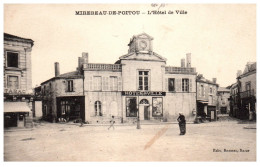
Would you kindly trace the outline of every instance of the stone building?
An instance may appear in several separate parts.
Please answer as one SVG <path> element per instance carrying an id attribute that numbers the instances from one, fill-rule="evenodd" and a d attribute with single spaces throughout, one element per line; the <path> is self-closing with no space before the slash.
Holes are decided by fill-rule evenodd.
<path id="1" fill-rule="evenodd" d="M 185 59 L 181 59 L 181 67 L 166 66 L 166 59 L 153 51 L 153 38 L 145 33 L 143 33 L 132 37 L 128 45 L 129 46 L 128 53 L 122 56 L 113 64 L 94 64 L 88 62 L 88 54 L 84 53 L 78 59 L 78 66 L 76 71 L 60 75 L 56 64 L 56 76 L 42 83 L 41 86 L 43 101 L 43 115 L 48 115 L 57 120 L 59 117 L 73 119 L 78 117 L 90 123 L 104 123 L 108 121 L 112 115 L 115 116 L 117 122 L 135 122 L 138 116 L 140 120 L 167 121 L 176 121 L 179 112 L 183 112 L 188 120 L 193 120 L 195 116 L 191 113 L 196 109 L 196 69 L 191 67 L 191 54 L 187 54 L 187 64 L 185 64 Z"/>
<path id="2" fill-rule="evenodd" d="M 7 127 L 24 127 L 24 126 L 28 127 L 32 126 L 32 112 L 31 112 L 33 96 L 32 92 L 31 59 L 31 53 L 34 42 L 33 40 L 20 37 L 5 33 L 4 34 L 4 59 L 3 57 L 4 73 L 3 79 L 4 85 L 4 126 Z"/>
<path id="3" fill-rule="evenodd" d="M 216 120 L 217 118 L 217 114 L 216 110 L 218 98 L 217 95 L 217 91 L 219 86 L 216 82 L 216 78 L 212 78 L 214 79 L 211 81 L 207 79 L 204 78 L 202 74 L 198 75 L 196 80 L 197 88 L 197 115 L 202 117 L 205 116 L 209 118 L 211 119 L 209 120 Z"/>
<path id="4" fill-rule="evenodd" d="M 234 113 L 234 116 L 240 119 L 249 119 L 249 112 L 252 111 L 256 114 L 256 62 L 248 62 L 243 72 L 239 70 L 237 74 L 237 83 L 233 84 L 235 85 L 231 87 L 231 92 L 230 103 L 232 111 L 230 112 Z"/>
<path id="5" fill-rule="evenodd" d="M 217 106 L 217 110 L 220 112 L 217 114 L 229 114 L 230 110 L 230 107 L 228 99 L 230 98 L 230 89 L 225 88 L 223 87 L 219 87 L 217 91 L 217 99 L 218 97 Z"/>

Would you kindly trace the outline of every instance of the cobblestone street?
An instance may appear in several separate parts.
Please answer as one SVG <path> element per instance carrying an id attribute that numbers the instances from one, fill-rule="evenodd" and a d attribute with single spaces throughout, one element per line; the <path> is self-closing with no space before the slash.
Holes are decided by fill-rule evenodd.
<path id="1" fill-rule="evenodd" d="M 19 130 L 6 130 L 4 134 L 4 160 L 7 161 L 256 161 L 256 128 L 243 128 L 246 127 L 255 127 L 255 124 L 239 124 L 234 120 L 232 121 L 212 122 L 200 124 L 187 124 L 187 133 L 184 137 L 179 135 L 178 124 L 145 125 L 141 125 L 141 129 L 137 130 L 136 125 L 128 126 L 117 125 L 114 129 L 107 130 L 108 126 L 87 126 L 81 127 L 77 124 L 59 124 L 43 123 L 39 124 L 32 130 L 27 131 Z"/>

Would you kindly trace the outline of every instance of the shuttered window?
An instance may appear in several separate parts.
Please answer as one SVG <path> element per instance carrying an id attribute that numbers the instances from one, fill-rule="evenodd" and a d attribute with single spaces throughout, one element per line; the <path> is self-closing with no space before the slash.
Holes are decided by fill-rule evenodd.
<path id="1" fill-rule="evenodd" d="M 93 82 L 94 90 L 97 91 L 101 91 L 102 90 L 102 86 L 101 77 L 100 76 L 97 76 L 93 77 L 94 82 L 93 80 Z"/>
<path id="2" fill-rule="evenodd" d="M 189 79 L 182 79 L 182 91 L 184 92 L 188 92 L 189 90 Z"/>
<path id="3" fill-rule="evenodd" d="M 168 91 L 175 91 L 175 79 L 173 78 L 169 78 L 168 81 Z"/>
<path id="4" fill-rule="evenodd" d="M 19 87 L 18 80 L 18 76 L 8 76 L 8 88 L 13 89 L 18 89 Z"/>
<path id="5" fill-rule="evenodd" d="M 113 77 L 115 76 L 111 77 L 110 78 L 110 90 L 113 91 L 117 91 L 118 89 L 118 81 L 117 77 Z"/>

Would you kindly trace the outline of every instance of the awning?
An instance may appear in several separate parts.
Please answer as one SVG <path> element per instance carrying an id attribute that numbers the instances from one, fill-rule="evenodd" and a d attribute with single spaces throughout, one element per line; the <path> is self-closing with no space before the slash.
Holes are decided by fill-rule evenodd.
<path id="1" fill-rule="evenodd" d="M 30 108 L 29 107 L 26 102 L 4 102 L 4 110 L 5 114 L 7 112 L 31 112 Z"/>
<path id="2" fill-rule="evenodd" d="M 197 100 L 199 103 L 208 104 L 208 101 L 198 100 Z"/>

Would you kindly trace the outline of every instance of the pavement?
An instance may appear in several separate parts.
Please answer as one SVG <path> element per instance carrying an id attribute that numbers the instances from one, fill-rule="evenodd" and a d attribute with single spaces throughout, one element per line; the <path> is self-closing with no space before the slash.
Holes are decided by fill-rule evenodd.
<path id="1" fill-rule="evenodd" d="M 4 161 L 86 161 L 90 162 L 95 161 L 256 161 L 256 129 L 243 127 L 248 126 L 255 126 L 255 123 L 248 124 L 239 124 L 237 120 L 230 120 L 228 121 L 221 121 L 196 124 L 187 124 L 187 133 L 183 136 L 179 136 L 179 126 L 175 123 L 149 124 L 141 124 L 141 129 L 136 129 L 136 125 L 115 125 L 115 129 L 108 130 L 108 125 L 97 126 L 89 125 L 79 126 L 80 124 L 48 123 L 46 122 L 36 123 L 33 129 L 6 129 L 4 132 Z"/>

